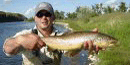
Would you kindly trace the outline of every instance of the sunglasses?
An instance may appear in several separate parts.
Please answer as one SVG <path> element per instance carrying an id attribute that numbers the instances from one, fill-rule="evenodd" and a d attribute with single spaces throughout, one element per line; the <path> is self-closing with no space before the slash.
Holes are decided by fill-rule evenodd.
<path id="1" fill-rule="evenodd" d="M 40 18 L 44 16 L 49 17 L 51 16 L 51 13 L 47 12 L 46 13 L 40 12 L 39 12 L 35 15 Z"/>

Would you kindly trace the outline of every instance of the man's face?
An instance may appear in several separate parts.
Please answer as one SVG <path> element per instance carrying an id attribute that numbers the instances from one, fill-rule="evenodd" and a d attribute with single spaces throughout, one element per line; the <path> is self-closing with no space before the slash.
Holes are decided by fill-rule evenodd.
<path id="1" fill-rule="evenodd" d="M 49 28 L 52 24 L 52 23 L 54 20 L 54 15 L 50 14 L 49 12 L 45 10 L 42 10 L 40 11 L 36 14 L 34 18 L 35 20 L 36 25 L 40 28 L 44 29 Z"/>

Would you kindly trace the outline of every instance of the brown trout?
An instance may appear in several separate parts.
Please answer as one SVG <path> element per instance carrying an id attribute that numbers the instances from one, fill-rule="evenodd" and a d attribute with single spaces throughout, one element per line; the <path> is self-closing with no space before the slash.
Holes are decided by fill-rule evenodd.
<path id="1" fill-rule="evenodd" d="M 85 41 L 89 41 L 89 40 L 93 41 L 94 46 L 95 45 L 98 45 L 99 47 L 104 48 L 110 47 L 116 44 L 117 42 L 117 40 L 113 37 L 109 35 L 102 33 L 93 32 L 89 31 L 89 32 L 80 31 L 78 32 L 73 32 L 59 36 L 50 37 L 42 38 L 42 39 L 50 49 L 57 50 L 71 51 L 75 50 L 79 50 L 84 49 L 84 43 Z"/>

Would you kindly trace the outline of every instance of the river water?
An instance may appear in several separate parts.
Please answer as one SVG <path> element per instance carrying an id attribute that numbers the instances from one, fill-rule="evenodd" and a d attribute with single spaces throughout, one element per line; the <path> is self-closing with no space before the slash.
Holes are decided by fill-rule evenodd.
<path id="1" fill-rule="evenodd" d="M 0 23 L 0 65 L 22 65 L 22 59 L 20 55 L 17 55 L 13 57 L 8 57 L 4 54 L 3 50 L 3 46 L 4 40 L 10 36 L 16 35 L 15 34 L 15 33 L 22 30 L 23 29 L 29 29 L 34 27 L 35 25 L 35 23 L 33 22 L 8 22 L 4 23 Z"/>

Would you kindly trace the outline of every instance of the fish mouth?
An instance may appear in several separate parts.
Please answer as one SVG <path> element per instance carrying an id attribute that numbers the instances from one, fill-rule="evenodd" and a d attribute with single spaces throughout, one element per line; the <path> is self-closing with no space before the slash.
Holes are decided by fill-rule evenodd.
<path id="1" fill-rule="evenodd" d="M 112 39 L 111 44 L 115 44 L 119 41 L 116 40 L 113 40 Z"/>
<path id="2" fill-rule="evenodd" d="M 109 47 L 112 47 L 117 45 L 115 44 L 119 41 L 115 40 L 112 40 L 109 45 Z"/>

